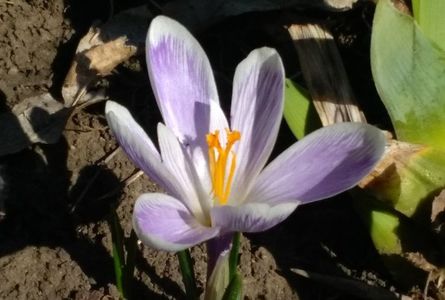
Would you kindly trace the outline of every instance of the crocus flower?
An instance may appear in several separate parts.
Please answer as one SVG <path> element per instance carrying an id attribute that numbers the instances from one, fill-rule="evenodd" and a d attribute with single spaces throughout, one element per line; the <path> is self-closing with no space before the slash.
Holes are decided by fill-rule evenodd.
<path id="1" fill-rule="evenodd" d="M 323 128 L 314 132 L 296 143 L 266 165 L 276 140 L 283 112 L 284 70 L 280 57 L 274 49 L 262 48 L 254 50 L 238 65 L 234 77 L 232 102 L 229 122 L 219 104 L 218 95 L 209 60 L 198 42 L 182 25 L 167 17 L 159 16 L 151 22 L 146 41 L 146 54 L 149 77 L 164 123 L 160 123 L 157 130 L 159 151 L 145 132 L 135 121 L 127 109 L 117 103 L 108 101 L 106 105 L 106 116 L 111 129 L 119 143 L 131 160 L 153 180 L 163 187 L 166 193 L 149 193 L 141 195 L 136 202 L 133 215 L 134 230 L 143 243 L 154 248 L 169 251 L 179 251 L 208 240 L 235 232 L 259 232 L 269 229 L 287 218 L 299 205 L 330 197 L 352 187 L 372 169 L 384 151 L 385 139 L 381 131 L 369 125 L 356 123 L 344 123 Z"/>

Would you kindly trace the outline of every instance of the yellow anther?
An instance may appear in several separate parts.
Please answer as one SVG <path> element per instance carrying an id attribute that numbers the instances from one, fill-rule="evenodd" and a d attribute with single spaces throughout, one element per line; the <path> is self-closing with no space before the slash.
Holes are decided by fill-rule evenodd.
<path id="1" fill-rule="evenodd" d="M 231 131 L 228 129 L 226 129 L 227 135 L 227 147 L 231 147 L 236 141 L 240 140 L 241 136 L 240 132 L 238 131 Z"/>
<path id="2" fill-rule="evenodd" d="M 206 135 L 207 143 L 209 147 L 209 149 L 211 148 L 215 148 L 219 149 L 221 148 L 219 140 L 219 131 L 217 130 L 216 129 L 215 133 L 210 133 Z"/>
<path id="3" fill-rule="evenodd" d="M 222 148 L 219 139 L 219 131 L 215 131 L 215 133 L 209 133 L 206 137 L 209 150 L 209 166 L 212 182 L 214 196 L 219 202 L 222 205 L 226 204 L 230 195 L 231 186 L 236 166 L 236 154 L 231 149 L 236 142 L 240 140 L 241 136 L 239 131 L 231 131 L 226 128 L 227 138 L 227 142 L 224 148 Z M 226 174 L 227 164 L 230 157 L 230 167 L 228 177 Z"/>

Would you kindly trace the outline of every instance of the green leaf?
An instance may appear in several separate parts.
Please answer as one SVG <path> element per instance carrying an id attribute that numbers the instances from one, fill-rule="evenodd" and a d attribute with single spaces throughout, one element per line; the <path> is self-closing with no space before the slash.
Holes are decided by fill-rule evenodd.
<path id="1" fill-rule="evenodd" d="M 111 215 L 109 221 L 110 230 L 112 235 L 112 250 L 114 267 L 116 283 L 117 288 L 122 298 L 126 300 L 125 279 L 125 270 L 124 272 L 125 264 L 124 248 L 123 235 L 123 230 L 121 226 L 117 215 L 114 209 L 111 209 Z"/>
<path id="2" fill-rule="evenodd" d="M 233 237 L 231 251 L 230 249 L 229 262 L 229 279 L 231 280 L 235 274 L 237 270 L 238 265 L 238 261 L 240 242 L 240 238 L 241 234 L 239 232 L 235 232 Z"/>
<path id="3" fill-rule="evenodd" d="M 112 236 L 112 251 L 115 275 L 116 285 L 122 299 L 131 299 L 131 289 L 133 281 L 134 270 L 137 245 L 137 238 L 136 233 L 132 230 L 129 238 L 125 239 L 123 230 L 114 207 L 113 206 L 108 222 Z"/>
<path id="4" fill-rule="evenodd" d="M 388 156 L 388 167 L 366 188 L 370 191 L 378 198 L 408 217 L 412 217 L 425 225 L 430 224 L 430 215 L 431 199 L 441 190 L 445 187 L 445 150 L 424 146 L 415 145 L 403 143 L 397 143 L 398 147 L 391 147 Z"/>
<path id="5" fill-rule="evenodd" d="M 293 134 L 299 139 L 318 128 L 322 127 L 321 122 L 310 99 L 309 93 L 306 90 L 289 79 L 286 79 L 285 86 L 285 94 L 284 117 Z"/>
<path id="6" fill-rule="evenodd" d="M 421 28 L 424 34 L 440 47 L 443 50 L 445 50 L 445 0 L 412 0 L 414 18 Z"/>
<path id="7" fill-rule="evenodd" d="M 395 9 L 389 0 L 380 0 L 377 5 L 374 21 L 371 45 L 371 61 L 373 76 L 380 96 L 388 111 L 397 134 L 397 138 L 403 141 L 445 148 L 445 52 L 439 48 L 424 35 L 411 16 L 406 15 Z"/>
<path id="8" fill-rule="evenodd" d="M 404 167 L 399 169 L 398 176 L 390 180 L 393 188 L 391 192 L 396 193 L 390 198 L 395 200 L 394 207 L 399 211 L 408 216 L 412 216 L 419 221 L 423 221 L 430 222 L 430 201 L 439 191 L 445 187 L 445 151 L 433 148 L 425 148 L 411 156 Z"/>
<path id="9" fill-rule="evenodd" d="M 354 206 L 369 230 L 370 235 L 377 250 L 382 257 L 383 261 L 393 277 L 398 283 L 406 288 L 410 288 L 414 285 L 424 284 L 426 277 L 426 272 L 420 269 L 409 260 L 407 254 L 410 253 L 416 253 L 424 258 L 432 264 L 438 263 L 441 259 L 440 248 L 437 238 L 434 233 L 424 226 L 420 226 L 411 219 L 399 213 L 385 203 L 376 199 L 359 189 L 352 189 L 352 193 L 354 197 Z"/>
<path id="10" fill-rule="evenodd" d="M 179 262 L 186 293 L 186 299 L 192 300 L 199 299 L 197 293 L 196 282 L 193 269 L 193 264 L 190 253 L 188 249 L 182 251 L 179 251 L 177 254 Z"/>
<path id="11" fill-rule="evenodd" d="M 241 275 L 237 272 L 236 272 L 230 282 L 230 283 L 227 288 L 222 299 L 225 300 L 238 300 L 242 299 L 242 290 L 243 288 L 242 279 Z"/>

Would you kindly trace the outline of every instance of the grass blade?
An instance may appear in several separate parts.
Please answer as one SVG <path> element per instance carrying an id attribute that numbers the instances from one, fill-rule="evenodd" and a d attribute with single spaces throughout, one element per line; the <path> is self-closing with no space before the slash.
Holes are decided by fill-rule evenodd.
<path id="1" fill-rule="evenodd" d="M 122 298 L 126 299 L 125 286 L 124 281 L 124 277 L 125 259 L 124 252 L 123 231 L 116 213 L 112 208 L 111 216 L 110 217 L 109 224 L 112 236 L 112 249 L 113 259 L 115 274 L 116 284 L 117 288 L 120 293 Z"/>

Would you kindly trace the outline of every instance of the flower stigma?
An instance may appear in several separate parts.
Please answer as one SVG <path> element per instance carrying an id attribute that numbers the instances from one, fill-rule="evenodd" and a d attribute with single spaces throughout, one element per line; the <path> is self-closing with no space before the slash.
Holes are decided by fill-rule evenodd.
<path id="1" fill-rule="evenodd" d="M 226 128 L 227 137 L 227 141 L 224 149 L 221 145 L 219 137 L 219 131 L 217 130 L 213 133 L 206 134 L 206 138 L 208 146 L 209 166 L 214 196 L 220 205 L 226 205 L 230 194 L 231 186 L 236 166 L 236 154 L 231 149 L 236 142 L 240 140 L 241 136 L 240 131 L 231 131 Z M 230 157 L 230 166 L 227 177 L 226 179 L 227 165 L 229 162 Z"/>

